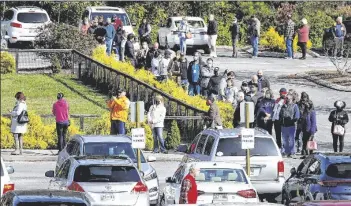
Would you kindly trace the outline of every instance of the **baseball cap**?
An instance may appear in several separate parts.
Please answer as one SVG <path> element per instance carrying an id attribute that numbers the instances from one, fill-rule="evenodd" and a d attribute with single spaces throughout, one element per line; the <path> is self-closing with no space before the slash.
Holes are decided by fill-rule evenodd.
<path id="1" fill-rule="evenodd" d="M 281 88 L 279 92 L 280 93 L 285 93 L 286 95 L 287 91 L 286 88 Z"/>

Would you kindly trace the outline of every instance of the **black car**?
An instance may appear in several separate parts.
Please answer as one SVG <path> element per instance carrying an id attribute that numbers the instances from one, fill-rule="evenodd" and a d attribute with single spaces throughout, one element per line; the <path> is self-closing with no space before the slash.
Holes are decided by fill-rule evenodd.
<path id="1" fill-rule="evenodd" d="M 347 200 L 351 201 L 351 153 L 316 153 L 310 155 L 304 159 L 297 169 L 292 167 L 291 171 L 291 175 L 284 183 L 282 191 L 282 202 L 287 205 L 294 202 L 329 200 Z"/>
<path id="2" fill-rule="evenodd" d="M 330 53 L 332 52 L 334 45 L 334 40 L 333 31 L 334 27 L 330 27 L 332 28 L 328 28 L 324 29 L 324 33 L 322 43 L 323 41 L 323 47 L 324 51 L 328 51 Z M 348 45 L 351 44 L 351 20 L 346 20 L 348 21 L 343 21 L 344 26 L 345 25 L 347 33 L 344 42 L 344 44 Z"/>
<path id="3" fill-rule="evenodd" d="M 1 206 L 89 206 L 91 205 L 89 201 L 86 197 L 84 193 L 78 192 L 67 191 L 59 190 L 16 190 L 5 193 L 1 199 Z"/>

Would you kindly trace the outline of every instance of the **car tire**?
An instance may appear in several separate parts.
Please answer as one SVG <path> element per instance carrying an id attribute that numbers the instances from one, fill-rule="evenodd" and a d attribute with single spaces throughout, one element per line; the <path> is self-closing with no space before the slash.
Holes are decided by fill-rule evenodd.
<path id="1" fill-rule="evenodd" d="M 272 203 L 277 203 L 276 198 L 276 196 L 272 195 L 268 195 L 270 196 L 266 196 L 265 198 L 267 202 Z"/>
<path id="2" fill-rule="evenodd" d="M 290 203 L 290 201 L 288 197 L 288 196 L 284 190 L 282 193 L 282 204 L 287 205 L 291 204 Z"/>
<path id="3" fill-rule="evenodd" d="M 204 48 L 205 55 L 206 54 L 210 54 L 211 52 L 210 48 L 208 46 Z"/>

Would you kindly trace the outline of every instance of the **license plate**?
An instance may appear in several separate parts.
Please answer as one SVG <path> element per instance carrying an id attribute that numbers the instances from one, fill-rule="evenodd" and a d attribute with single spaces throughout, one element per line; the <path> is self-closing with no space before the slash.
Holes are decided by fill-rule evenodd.
<path id="1" fill-rule="evenodd" d="M 114 201 L 115 200 L 115 196 L 112 194 L 103 194 L 105 195 L 101 195 L 101 201 Z"/>
<path id="2" fill-rule="evenodd" d="M 214 194 L 213 199 L 215 201 L 228 201 L 228 195 L 226 194 Z"/>

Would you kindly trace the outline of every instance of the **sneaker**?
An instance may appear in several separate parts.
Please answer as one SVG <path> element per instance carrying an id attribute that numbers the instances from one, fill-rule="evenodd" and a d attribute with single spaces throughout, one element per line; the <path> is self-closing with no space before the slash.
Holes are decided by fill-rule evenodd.
<path id="1" fill-rule="evenodd" d="M 290 60 L 292 60 L 292 57 L 285 57 L 285 59 Z"/>
<path id="2" fill-rule="evenodd" d="M 168 154 L 168 153 L 167 149 L 166 151 L 161 152 L 164 154 Z"/>

